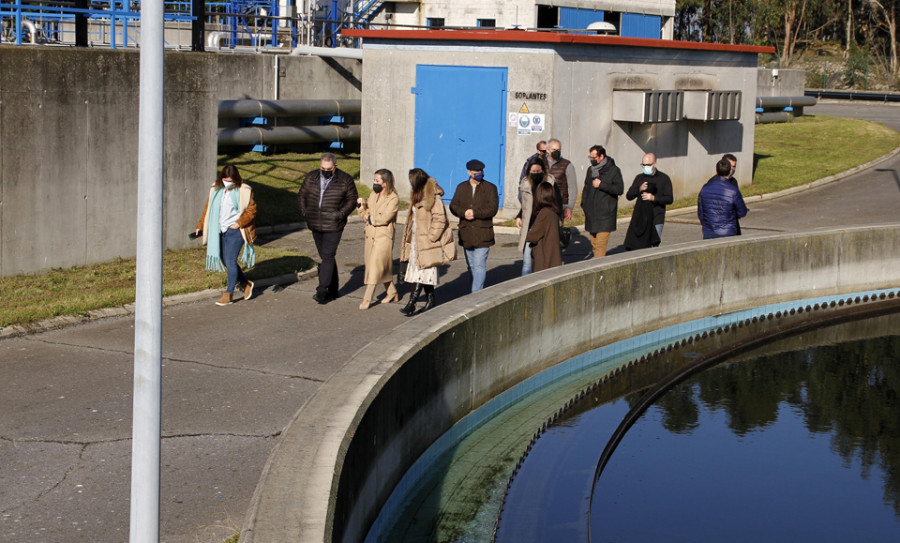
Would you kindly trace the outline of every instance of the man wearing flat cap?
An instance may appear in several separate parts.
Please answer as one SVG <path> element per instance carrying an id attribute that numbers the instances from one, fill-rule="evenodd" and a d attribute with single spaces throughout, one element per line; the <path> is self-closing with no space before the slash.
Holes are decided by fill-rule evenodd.
<path id="1" fill-rule="evenodd" d="M 460 244 L 464 248 L 467 264 L 472 277 L 472 293 L 484 288 L 486 272 L 486 263 L 490 246 L 494 245 L 493 218 L 498 212 L 499 206 L 498 191 L 496 185 L 483 179 L 485 164 L 475 158 L 465 164 L 470 178 L 459 184 L 450 204 L 450 210 L 459 220 L 458 236 Z"/>

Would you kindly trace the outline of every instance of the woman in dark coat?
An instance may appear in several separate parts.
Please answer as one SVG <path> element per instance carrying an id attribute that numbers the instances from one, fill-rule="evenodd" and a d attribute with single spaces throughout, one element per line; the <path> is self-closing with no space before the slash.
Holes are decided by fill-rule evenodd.
<path id="1" fill-rule="evenodd" d="M 526 241 L 532 246 L 533 256 L 533 271 L 536 272 L 553 267 L 560 266 L 562 262 L 559 240 L 559 203 L 553 185 L 547 182 L 541 182 L 536 188 L 534 196 L 534 204 L 537 211 L 536 219 L 526 237 Z"/>

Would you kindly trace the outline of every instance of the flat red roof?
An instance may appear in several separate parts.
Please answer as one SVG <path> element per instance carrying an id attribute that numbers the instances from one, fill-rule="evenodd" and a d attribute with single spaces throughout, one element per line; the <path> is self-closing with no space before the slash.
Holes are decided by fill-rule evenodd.
<path id="1" fill-rule="evenodd" d="M 676 49 L 717 51 L 747 53 L 775 53 L 775 48 L 770 46 L 729 45 L 725 44 L 624 37 L 617 36 L 581 34 L 547 31 L 503 30 L 459 30 L 445 29 L 423 30 L 379 30 L 343 29 L 342 34 L 348 37 L 393 40 L 467 41 L 540 43 L 557 44 L 587 44 Z"/>

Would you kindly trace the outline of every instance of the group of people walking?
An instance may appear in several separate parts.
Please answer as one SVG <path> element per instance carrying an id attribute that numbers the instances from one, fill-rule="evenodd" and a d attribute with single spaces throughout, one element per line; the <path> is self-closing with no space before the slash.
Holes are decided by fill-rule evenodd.
<path id="1" fill-rule="evenodd" d="M 350 214 L 357 208 L 365 224 L 365 289 L 359 310 L 370 308 L 378 284 L 385 288 L 383 303 L 400 302 L 400 295 L 393 281 L 393 243 L 400 203 L 392 171 L 383 168 L 375 172 L 369 199 L 360 198 L 351 175 L 339 169 L 334 154 L 324 153 L 318 168 L 307 174 L 298 194 L 298 207 L 311 232 L 320 260 L 314 301 L 323 305 L 339 297 L 336 253 Z M 660 245 L 667 207 L 674 201 L 671 178 L 658 169 L 655 153 L 644 154 L 640 169 L 626 194 L 621 171 L 602 145 L 589 148 L 587 171 L 581 193 L 584 224 L 595 259 L 606 255 L 610 234 L 616 230 L 619 195 L 636 201 L 624 243 L 627 251 Z M 520 229 L 518 248 L 522 255 L 522 275 L 562 265 L 561 235 L 566 221 L 572 220 L 577 192 L 573 162 L 562 157 L 560 140 L 539 141 L 536 153 L 527 159 L 523 167 L 518 195 L 521 206 L 515 222 Z M 400 279 L 413 285 L 410 297 L 400 311 L 408 316 L 425 312 L 435 306 L 435 288 L 439 280 L 438 266 L 457 259 L 457 251 L 443 199 L 444 191 L 435 180 L 419 167 L 409 170 L 410 204 L 401 240 Z M 236 287 L 246 300 L 252 298 L 254 285 L 244 274 L 239 263 L 253 267 L 256 205 L 251 191 L 234 165 L 225 165 L 211 188 L 202 216 L 192 237 L 201 237 L 207 248 L 207 269 L 227 272 L 227 288 L 216 305 L 232 304 Z M 465 164 L 469 178 L 457 185 L 448 210 L 459 219 L 458 235 L 472 280 L 471 292 L 484 288 L 489 248 L 495 244 L 493 221 L 500 207 L 497 186 L 484 179 L 485 164 L 475 158 Z M 705 239 L 741 234 L 739 221 L 748 211 L 734 177 L 737 159 L 729 153 L 716 163 L 716 174 L 703 186 L 698 197 L 698 214 Z"/>
<path id="2" fill-rule="evenodd" d="M 327 303 L 338 295 L 335 255 L 347 219 L 355 205 L 365 224 L 365 291 L 359 310 L 367 310 L 374 299 L 376 285 L 382 284 L 386 291 L 384 303 L 399 302 L 400 296 L 393 282 L 393 244 L 399 206 L 393 172 L 382 168 L 373 175 L 372 192 L 367 200 L 359 197 L 355 185 L 347 174 L 338 169 L 335 156 L 327 152 L 322 156 L 319 170 L 308 173 L 298 194 L 299 208 L 312 232 L 321 261 L 319 268 L 319 283 L 313 298 L 319 304 Z M 435 305 L 435 288 L 439 281 L 438 266 L 457 259 L 457 249 L 450 227 L 450 221 L 442 199 L 445 193 L 434 178 L 419 167 L 409 170 L 410 205 L 401 240 L 401 278 L 414 286 L 409 298 L 400 311 L 408 316 L 426 311 Z M 451 212 L 459 217 L 459 240 L 464 249 L 473 279 L 472 291 L 483 289 L 486 272 L 487 253 L 494 240 L 492 219 L 500 208 L 497 187 L 483 179 L 484 164 L 476 159 L 466 163 L 469 179 L 459 185 L 449 207 Z M 418 308 L 419 299 L 424 299 L 424 304 Z M 330 190 L 332 182 L 339 184 Z M 320 222 L 316 218 L 328 219 Z"/>

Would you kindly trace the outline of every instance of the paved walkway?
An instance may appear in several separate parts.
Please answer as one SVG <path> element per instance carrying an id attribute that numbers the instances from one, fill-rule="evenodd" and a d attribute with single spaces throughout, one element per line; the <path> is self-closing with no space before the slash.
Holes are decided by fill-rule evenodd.
<path id="1" fill-rule="evenodd" d="M 167 308 L 163 315 L 163 380 L 161 540 L 167 542 L 220 542 L 239 528 L 262 468 L 283 427 L 325 379 L 366 343 L 406 321 L 396 304 L 375 305 L 365 312 L 358 311 L 362 290 L 362 226 L 348 225 L 338 255 L 341 273 L 341 298 L 322 307 L 313 302 L 314 280 L 263 290 L 254 300 L 219 309 L 209 299 Z M 127 541 L 129 517 L 133 319 L 121 317 L 0 341 L 0 511 L 0 541 L 62 543 Z M 897 222 L 900 218 L 900 158 L 895 157 L 879 166 L 836 183 L 775 200 L 753 202 L 741 228 L 747 236 L 810 228 Z M 517 277 L 521 265 L 514 235 L 500 235 L 489 259 L 488 285 Z M 844 111 L 900 128 L 900 108 L 888 106 L 819 106 L 807 110 L 811 114 L 834 114 Z M 670 215 L 662 237 L 665 245 L 702 239 L 695 214 Z M 470 286 L 463 259 L 448 267 L 436 292 L 438 302 L 464 295 Z M 264 240 L 267 245 L 292 247 L 315 255 L 310 233 L 302 231 Z M 567 262 L 589 257 L 589 241 L 579 236 L 564 256 Z M 623 242 L 624 225 L 611 237 L 611 248 Z"/>

